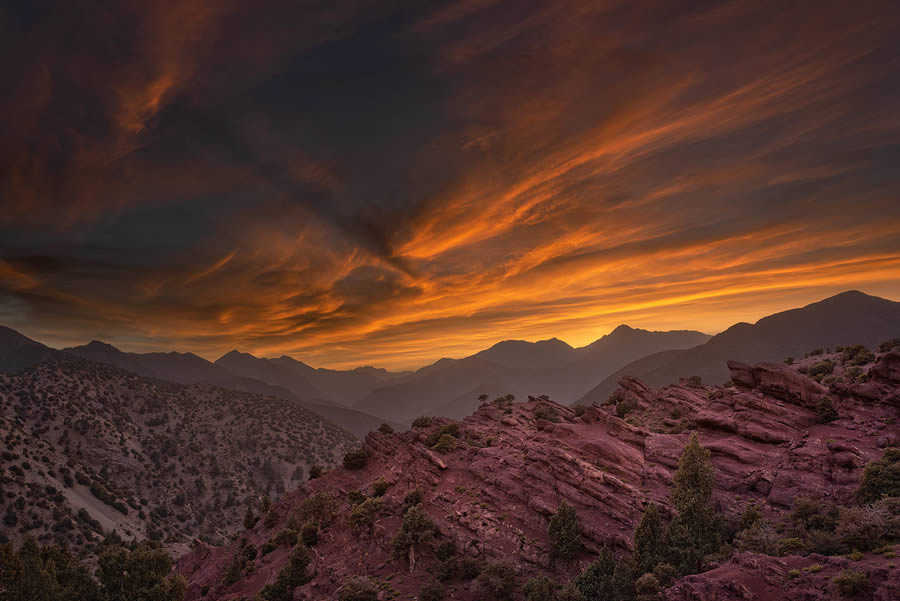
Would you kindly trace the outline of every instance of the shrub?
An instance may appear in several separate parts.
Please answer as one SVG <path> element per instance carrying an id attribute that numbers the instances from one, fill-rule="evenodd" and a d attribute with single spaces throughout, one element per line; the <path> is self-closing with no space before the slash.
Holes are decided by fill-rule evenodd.
<path id="1" fill-rule="evenodd" d="M 386 480 L 382 476 L 373 483 L 373 493 L 372 493 L 374 497 L 379 497 L 383 496 L 386 492 L 389 486 Z"/>
<path id="2" fill-rule="evenodd" d="M 418 489 L 413 489 L 406 494 L 403 501 L 403 513 L 405 514 L 408 509 L 419 504 L 423 503 L 423 497 L 422 492 Z"/>
<path id="3" fill-rule="evenodd" d="M 430 426 L 432 422 L 432 418 L 428 416 L 421 416 L 414 419 L 412 423 L 412 428 L 422 428 Z"/>
<path id="4" fill-rule="evenodd" d="M 432 447 L 432 449 L 438 451 L 439 453 L 444 454 L 454 451 L 457 447 L 457 438 L 449 434 L 443 434 L 439 439 Z"/>
<path id="5" fill-rule="evenodd" d="M 779 541 L 777 549 L 777 554 L 780 556 L 793 555 L 802 555 L 806 553 L 806 543 L 801 538 L 793 537 L 784 538 Z"/>
<path id="6" fill-rule="evenodd" d="M 336 501 L 331 495 L 325 492 L 318 492 L 306 498 L 301 504 L 297 512 L 297 517 L 301 523 L 309 521 L 313 521 L 319 525 L 319 527 L 324 527 L 330 524 L 334 518 L 336 507 Z"/>
<path id="7" fill-rule="evenodd" d="M 442 601 L 444 598 L 444 587 L 437 581 L 433 581 L 421 589 L 418 597 L 419 601 Z"/>
<path id="8" fill-rule="evenodd" d="M 522 592 L 525 596 L 526 601 L 556 601 L 556 598 L 558 586 L 556 582 L 546 576 L 532 577 L 526 582 L 522 588 Z"/>
<path id="9" fill-rule="evenodd" d="M 896 338 L 883 342 L 879 346 L 879 352 L 886 353 L 892 350 L 900 350 L 900 338 Z"/>
<path id="10" fill-rule="evenodd" d="M 833 580 L 833 584 L 840 595 L 847 597 L 851 597 L 859 595 L 867 591 L 869 587 L 869 583 L 867 575 L 863 572 L 854 570 L 848 570 L 844 569 Z"/>
<path id="11" fill-rule="evenodd" d="M 834 408 L 830 398 L 824 396 L 819 402 L 817 406 L 817 421 L 820 423 L 828 423 L 838 419 L 839 416 L 837 412 Z"/>
<path id="12" fill-rule="evenodd" d="M 366 466 L 368 459 L 368 453 L 363 447 L 346 453 L 343 458 L 343 464 L 344 468 L 352 470 L 358 470 L 363 468 Z"/>
<path id="13" fill-rule="evenodd" d="M 408 509 L 404 516 L 403 523 L 392 541 L 392 549 L 395 557 L 400 557 L 408 554 L 411 564 L 415 562 L 414 555 L 415 547 L 433 536 L 437 527 L 419 503 Z"/>
<path id="14" fill-rule="evenodd" d="M 353 506 L 357 505 L 365 501 L 367 498 L 365 494 L 358 490 L 348 492 L 348 500 L 350 505 Z"/>
<path id="15" fill-rule="evenodd" d="M 677 570 L 671 564 L 665 563 L 660 563 L 655 566 L 653 570 L 653 575 L 655 576 L 662 586 L 668 586 L 670 582 L 674 581 L 678 576 Z"/>
<path id="16" fill-rule="evenodd" d="M 563 501 L 559 505 L 555 514 L 551 517 L 548 530 L 551 544 L 551 557 L 566 562 L 571 561 L 581 548 L 582 544 L 582 533 L 576 510 Z"/>
<path id="17" fill-rule="evenodd" d="M 853 549 L 870 550 L 878 546 L 885 536 L 887 531 L 889 521 L 891 516 L 883 508 L 875 506 L 855 507 L 841 509 L 840 520 L 836 528 L 835 533 L 839 539 L 847 549 Z"/>
<path id="18" fill-rule="evenodd" d="M 458 562 L 458 566 L 462 580 L 469 581 L 476 579 L 481 573 L 483 568 L 483 563 L 473 558 L 465 557 Z"/>
<path id="19" fill-rule="evenodd" d="M 313 522 L 309 521 L 304 523 L 300 532 L 300 538 L 304 544 L 311 547 L 318 543 L 318 526 Z"/>
<path id="20" fill-rule="evenodd" d="M 446 434 L 454 438 L 458 438 L 460 433 L 458 424 L 454 423 L 451 423 L 438 428 L 431 432 L 424 442 L 425 445 L 429 447 L 434 447 Z"/>
<path id="21" fill-rule="evenodd" d="M 577 404 L 572 407 L 573 408 L 575 417 L 579 417 L 583 416 L 586 410 L 586 406 L 579 404 Z"/>
<path id="22" fill-rule="evenodd" d="M 360 580 L 352 580 L 343 585 L 338 594 L 338 601 L 378 601 L 378 595 L 377 591 L 368 581 Z"/>
<path id="23" fill-rule="evenodd" d="M 827 375 L 832 373 L 834 369 L 834 363 L 829 360 L 824 360 L 813 365 L 807 370 L 807 374 L 811 377 L 822 375 Z"/>
<path id="24" fill-rule="evenodd" d="M 349 522 L 352 529 L 356 532 L 358 532 L 364 529 L 371 533 L 374 528 L 374 522 L 381 512 L 383 508 L 383 498 L 370 498 L 351 509 L 349 517 Z"/>
<path id="25" fill-rule="evenodd" d="M 616 415 L 621 418 L 623 418 L 629 413 L 637 409 L 639 405 L 637 401 L 633 399 L 625 399 L 616 402 Z"/>
<path id="26" fill-rule="evenodd" d="M 788 365 L 791 365 L 795 362 L 794 357 L 790 356 L 785 359 L 784 363 Z"/>
<path id="27" fill-rule="evenodd" d="M 645 573 L 635 581 L 636 601 L 653 601 L 658 598 L 661 588 L 659 580 L 652 573 Z"/>
<path id="28" fill-rule="evenodd" d="M 884 451 L 881 459 L 871 461 L 866 466 L 860 486 L 856 493 L 857 500 L 861 503 L 874 503 L 884 496 L 889 497 L 900 497 L 900 448 L 889 448 Z"/>
<path id="29" fill-rule="evenodd" d="M 312 465 L 309 470 L 309 480 L 317 479 L 323 475 L 324 471 L 323 467 L 319 465 Z"/>
<path id="30" fill-rule="evenodd" d="M 308 581 L 311 577 L 306 573 L 311 560 L 308 549 L 303 545 L 297 545 L 291 555 L 288 562 L 279 573 L 274 583 L 263 588 L 261 596 L 268 601 L 291 601 L 294 589 Z"/>
<path id="31" fill-rule="evenodd" d="M 856 345 L 851 347 L 847 347 L 843 350 L 841 358 L 843 362 L 850 364 L 848 365 L 858 366 L 865 365 L 874 361 L 875 357 L 873 353 L 867 349 L 862 345 Z"/>
<path id="32" fill-rule="evenodd" d="M 818 530 L 828 532 L 834 532 L 839 520 L 839 511 L 836 506 L 805 497 L 799 497 L 794 500 L 791 516 L 793 523 L 802 530 Z"/>
<path id="33" fill-rule="evenodd" d="M 750 551 L 767 555 L 777 555 L 780 541 L 778 535 L 772 527 L 763 520 L 757 520 L 750 527 L 738 533 L 735 539 L 735 546 L 741 550 Z"/>
<path id="34" fill-rule="evenodd" d="M 561 420 L 557 412 L 554 408 L 547 405 L 541 405 L 534 410 L 534 418 L 557 423 Z"/>
<path id="35" fill-rule="evenodd" d="M 754 525 L 753 524 L 761 519 L 761 515 L 757 505 L 752 504 L 747 507 L 742 515 L 740 522 L 740 529 L 744 531 Z"/>
<path id="36" fill-rule="evenodd" d="M 387 435 L 392 434 L 396 431 L 394 429 L 390 424 L 384 423 L 383 423 L 379 426 L 378 430 L 380 433 L 385 434 Z"/>
<path id="37" fill-rule="evenodd" d="M 455 545 L 451 540 L 441 542 L 435 551 L 436 558 L 440 561 L 446 561 L 454 557 L 456 553 Z"/>
<path id="38" fill-rule="evenodd" d="M 297 533 L 294 529 L 286 528 L 278 532 L 272 540 L 276 545 L 280 545 L 292 547 L 296 544 L 298 539 Z"/>
<path id="39" fill-rule="evenodd" d="M 516 588 L 515 573 L 514 569 L 508 563 L 488 563 L 478 576 L 478 584 L 484 599 L 488 599 L 494 601 L 504 601 L 512 598 Z"/>

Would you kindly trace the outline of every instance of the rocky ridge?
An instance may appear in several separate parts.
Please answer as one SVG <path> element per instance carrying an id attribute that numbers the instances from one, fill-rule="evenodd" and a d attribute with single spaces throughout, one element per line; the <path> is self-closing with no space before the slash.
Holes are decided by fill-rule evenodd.
<path id="1" fill-rule="evenodd" d="M 520 580 L 543 573 L 564 581 L 570 578 L 606 544 L 622 555 L 632 549 L 632 535 L 648 502 L 658 505 L 664 514 L 672 514 L 669 493 L 681 453 L 693 429 L 710 452 L 716 472 L 715 504 L 732 521 L 753 503 L 772 522 L 785 518 L 799 496 L 851 505 L 865 465 L 897 443 L 900 353 L 884 353 L 866 368 L 864 381 L 834 380 L 827 388 L 786 364 L 729 362 L 733 385 L 713 388 L 688 379 L 657 391 L 632 378 L 622 379 L 613 404 L 572 409 L 540 397 L 521 404 L 498 399 L 458 423 L 441 418 L 420 421 L 407 433 L 371 433 L 366 440 L 367 463 L 360 470 L 337 469 L 286 496 L 274 507 L 279 519 L 255 526 L 226 547 L 211 547 L 198 541 L 177 568 L 190 582 L 186 599 L 227 600 L 253 596 L 275 580 L 291 551 L 273 542 L 282 530 L 299 527 L 312 499 L 332 499 L 335 509 L 313 548 L 312 579 L 294 591 L 294 599 L 329 599 L 352 578 L 365 577 L 378 585 L 382 599 L 413 599 L 441 568 L 435 544 L 422 546 L 414 563 L 391 553 L 391 540 L 401 527 L 404 501 L 412 490 L 421 492 L 424 509 L 436 525 L 440 541 L 451 541 L 460 556 L 479 561 L 505 560 L 513 565 Z M 815 563 L 815 557 L 771 557 L 737 552 L 712 564 L 707 572 L 680 579 L 664 593 L 670 599 L 775 599 L 784 587 L 797 589 L 797 599 L 831 599 L 828 577 L 844 559 L 828 557 L 826 567 L 795 578 L 793 570 Z M 547 533 L 548 520 L 562 500 L 576 509 L 582 525 L 584 546 L 577 560 L 568 566 L 553 565 Z M 894 563 L 868 553 L 855 564 L 867 571 L 877 599 L 890 599 L 900 575 Z M 369 496 L 381 481 L 385 489 L 367 529 L 354 528 L 352 515 L 362 493 Z M 446 583 L 447 596 L 466 601 L 484 598 L 477 585 L 464 579 Z M 225 584 L 223 574 L 247 546 L 268 551 L 244 563 L 241 578 Z M 821 417 L 824 400 L 838 413 L 827 421 Z"/>

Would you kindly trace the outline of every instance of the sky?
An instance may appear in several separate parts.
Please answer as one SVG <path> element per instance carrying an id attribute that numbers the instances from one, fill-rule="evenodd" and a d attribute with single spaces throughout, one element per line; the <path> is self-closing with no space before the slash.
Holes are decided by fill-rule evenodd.
<path id="1" fill-rule="evenodd" d="M 100 339 L 132 351 L 178 349 L 214 359 L 233 347 L 262 356 L 291 355 L 314 366 L 415 368 L 444 356 L 462 357 L 501 340 L 559 338 L 579 347 L 624 323 L 648 329 L 697 329 L 708 333 L 853 289 L 900 301 L 900 7 L 895 1 L 812 1 L 464 0 L 433 2 L 248 0 L 98 0 L 90 3 L 31 0 L 0 6 L 0 322 L 59 347 Z"/>

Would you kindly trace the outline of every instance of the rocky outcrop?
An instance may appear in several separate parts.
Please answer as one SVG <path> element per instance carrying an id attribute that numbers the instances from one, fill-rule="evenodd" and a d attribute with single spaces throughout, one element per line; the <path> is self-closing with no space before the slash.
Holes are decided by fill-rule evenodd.
<path id="1" fill-rule="evenodd" d="M 706 572 L 681 579 L 665 590 L 662 596 L 664 601 L 745 601 L 786 599 L 801 601 L 823 601 L 842 598 L 833 580 L 844 570 L 851 569 L 865 574 L 869 589 L 865 598 L 881 601 L 891 601 L 900 598 L 900 581 L 890 559 L 870 553 L 857 562 L 843 557 L 812 555 L 805 557 L 791 556 L 782 558 L 748 553 L 736 553 L 725 564 Z"/>
<path id="2" fill-rule="evenodd" d="M 786 365 L 773 363 L 761 363 L 751 367 L 741 362 L 728 360 L 727 365 L 731 373 L 732 382 L 738 387 L 757 390 L 776 399 L 798 404 L 810 408 L 815 408 L 821 399 L 828 395 L 828 389 Z"/>
<path id="3" fill-rule="evenodd" d="M 636 399 L 638 408 L 620 419 L 613 405 L 587 407 L 581 416 L 541 398 L 515 404 L 487 403 L 461 422 L 454 450 L 426 447 L 450 420 L 435 418 L 430 426 L 396 434 L 372 433 L 366 440 L 370 461 L 362 471 L 335 470 L 305 485 L 276 506 L 278 519 L 267 526 L 261 523 L 244 535 L 253 545 L 262 545 L 288 524 L 309 495 L 325 491 L 336 499 L 338 513 L 315 547 L 314 580 L 297 591 L 309 599 L 332 598 L 339 585 L 352 575 L 387 580 L 396 598 L 411 598 L 431 579 L 436 560 L 428 545 L 417 551 L 415 569 L 392 555 L 390 541 L 400 526 L 403 500 L 413 488 L 423 492 L 423 505 L 444 540 L 451 541 L 462 556 L 511 562 L 522 575 L 552 574 L 569 578 L 605 544 L 622 554 L 630 551 L 633 533 L 647 502 L 670 514 L 669 492 L 689 431 L 696 429 L 716 468 L 715 501 L 723 512 L 735 518 L 750 503 L 759 504 L 767 516 L 785 514 L 797 496 L 851 501 L 865 463 L 881 455 L 880 440 L 890 438 L 897 409 L 878 400 L 862 402 L 851 395 L 840 397 L 784 365 L 730 363 L 736 387 L 710 387 L 687 381 L 655 391 L 632 379 L 624 379 L 618 397 Z M 679 581 L 668 593 L 670 599 L 776 599 L 769 591 L 798 584 L 787 578 L 796 560 L 739 554 L 715 570 Z M 199 549 L 183 558 L 178 567 L 189 581 L 187 601 L 252 598 L 286 561 L 286 553 L 272 552 L 254 562 L 252 576 L 226 588 L 222 583 L 223 567 L 237 550 L 237 543 L 222 549 Z M 570 567 L 553 566 L 549 556 L 548 521 L 563 500 L 577 510 L 584 534 L 584 550 Z M 369 495 L 375 481 L 383 478 L 389 485 L 371 535 L 350 530 L 348 492 L 359 490 Z M 818 423 L 815 409 L 823 398 L 832 399 L 839 418 L 828 423 Z M 465 601 L 481 598 L 474 585 L 455 583 L 446 596 Z M 806 596 L 809 588 L 797 588 L 798 598 L 820 599 Z"/>

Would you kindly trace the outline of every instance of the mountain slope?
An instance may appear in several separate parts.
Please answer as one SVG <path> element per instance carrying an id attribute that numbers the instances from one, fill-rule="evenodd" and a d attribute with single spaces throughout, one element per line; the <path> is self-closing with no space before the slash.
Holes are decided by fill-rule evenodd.
<path id="1" fill-rule="evenodd" d="M 199 537 L 211 541 L 221 540 L 234 532 L 249 505 L 258 515 L 260 497 L 267 494 L 274 498 L 305 481 L 311 465 L 334 466 L 345 452 L 358 444 L 351 434 L 291 401 L 199 384 L 189 386 L 151 379 L 108 365 L 68 356 L 61 360 L 46 361 L 15 375 L 0 376 L 0 435 L 4 440 L 1 480 L 8 518 L 0 528 L 3 537 L 17 541 L 28 534 L 90 551 L 95 540 L 114 529 L 125 537 L 157 539 L 172 547 Z"/>
<path id="2" fill-rule="evenodd" d="M 0 326 L 0 373 L 14 373 L 37 363 L 57 356 L 58 351 L 33 340 L 8 327 Z"/>
<path id="3" fill-rule="evenodd" d="M 476 408 L 479 394 L 486 394 L 491 398 L 509 393 L 521 399 L 531 395 L 545 394 L 558 401 L 565 402 L 578 398 L 604 377 L 635 359 L 661 350 L 693 346 L 708 340 L 708 335 L 693 331 L 654 332 L 632 328 L 623 325 L 589 345 L 576 349 L 556 339 L 532 343 L 521 341 L 505 341 L 465 359 L 443 359 L 389 385 L 378 388 L 356 405 L 360 410 L 397 421 L 408 421 L 419 415 L 440 415 L 460 419 Z"/>
<path id="4" fill-rule="evenodd" d="M 62 351 L 90 360 L 113 365 L 137 374 L 183 384 L 191 384 L 199 382 L 226 379 L 233 376 L 230 372 L 192 353 L 169 352 L 139 353 L 124 352 L 113 346 L 99 341 L 93 341 L 86 345 L 66 348 Z"/>
<path id="5" fill-rule="evenodd" d="M 678 381 L 681 377 L 700 376 L 704 382 L 721 383 L 728 379 L 729 373 L 723 361 L 724 356 L 745 362 L 781 361 L 790 356 L 799 356 L 811 349 L 846 345 L 861 344 L 872 349 L 882 341 L 900 336 L 900 303 L 872 296 L 856 291 L 849 291 L 809 305 L 764 317 L 754 324 L 738 323 L 701 345 L 663 357 L 643 358 L 626 366 L 608 377 L 577 401 L 583 404 L 605 401 L 615 390 L 620 379 L 625 375 L 637 377 L 650 386 L 660 386 Z"/>
<path id="6" fill-rule="evenodd" d="M 402 377 L 404 374 L 371 367 L 362 367 L 351 370 L 334 370 L 322 368 L 315 368 L 287 356 L 271 359 L 260 358 L 234 350 L 216 360 L 215 364 L 222 367 L 235 374 L 251 377 L 284 387 L 301 398 L 312 401 L 349 406 L 383 383 Z"/>

